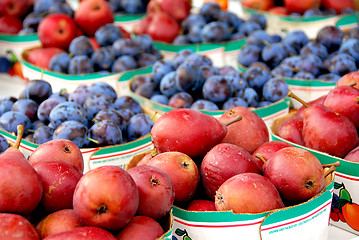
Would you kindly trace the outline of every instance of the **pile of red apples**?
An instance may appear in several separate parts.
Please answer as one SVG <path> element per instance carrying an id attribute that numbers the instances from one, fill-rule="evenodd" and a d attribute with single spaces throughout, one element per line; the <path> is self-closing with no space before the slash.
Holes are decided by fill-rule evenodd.
<path id="1" fill-rule="evenodd" d="M 48 69 L 49 63 L 53 56 L 59 53 L 68 51 L 69 46 L 74 38 L 84 35 L 90 38 L 92 44 L 95 49 L 100 48 L 94 37 L 95 32 L 103 25 L 114 22 L 114 14 L 106 0 L 87 0 L 85 1 L 81 1 L 77 9 L 75 10 L 73 18 L 63 13 L 56 13 L 47 15 L 39 24 L 37 33 L 42 47 L 32 49 L 24 56 L 27 61 L 41 68 Z M 121 28 L 122 32 L 126 31 Z"/>
<path id="2" fill-rule="evenodd" d="M 169 213 L 174 200 L 174 190 L 171 180 L 163 171 L 147 166 L 139 170 L 135 168 L 127 171 L 117 166 L 103 166 L 83 173 L 84 165 L 83 158 L 80 150 L 72 141 L 60 139 L 47 142 L 41 145 L 26 159 L 22 152 L 18 149 L 23 132 L 23 126 L 19 125 L 16 143 L 0 155 L 0 174 L 1 178 L 0 189 L 0 239 L 38 240 L 42 239 L 51 240 L 84 239 L 137 239 L 148 240 L 160 238 L 169 228 Z"/>
<path id="3" fill-rule="evenodd" d="M 192 211 L 232 211 L 236 213 L 261 213 L 301 203 L 308 200 L 322 191 L 325 186 L 325 177 L 331 172 L 324 169 L 319 160 L 309 151 L 294 147 L 286 142 L 274 141 L 269 142 L 269 133 L 264 121 L 254 112 L 244 107 L 236 107 L 227 111 L 218 119 L 195 110 L 187 109 L 177 109 L 167 112 L 158 119 L 152 129 L 151 133 L 155 150 L 141 158 L 133 169 L 149 166 L 156 167 L 167 173 L 172 181 L 175 191 L 174 205 Z"/>
<path id="4" fill-rule="evenodd" d="M 336 87 L 328 92 L 327 94 L 307 103 L 300 100 L 304 105 L 300 108 L 291 116 L 280 124 L 276 132 L 278 136 L 293 143 L 326 153 L 333 156 L 346 159 L 350 161 L 359 162 L 359 140 L 358 136 L 359 122 L 359 71 L 346 74 L 338 80 Z"/>
<path id="5" fill-rule="evenodd" d="M 149 4 L 147 5 L 146 16 L 137 24 L 133 30 L 135 34 L 147 34 L 151 36 L 153 40 L 166 42 L 171 44 L 175 38 L 179 35 L 181 27 L 181 23 L 190 13 L 191 7 L 192 5 L 191 0 L 150 0 Z"/>

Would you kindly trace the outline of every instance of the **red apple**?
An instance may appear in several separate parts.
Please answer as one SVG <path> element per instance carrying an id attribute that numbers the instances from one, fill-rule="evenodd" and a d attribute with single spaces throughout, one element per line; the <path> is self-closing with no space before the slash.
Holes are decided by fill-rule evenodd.
<path id="1" fill-rule="evenodd" d="M 243 148 L 251 154 L 264 143 L 269 141 L 269 131 L 264 121 L 255 113 L 249 109 L 245 107 L 235 107 L 227 111 L 218 119 L 222 124 L 228 122 L 236 117 L 241 116 L 241 120 L 235 122 L 227 126 L 227 134 L 222 140 L 223 143 L 229 143 L 237 145 Z"/>
<path id="2" fill-rule="evenodd" d="M 359 89 L 359 71 L 355 71 L 355 72 L 348 73 L 341 77 L 336 84 L 336 86 L 349 85 L 353 83 L 357 83 L 353 86 L 358 89 Z"/>
<path id="3" fill-rule="evenodd" d="M 29 63 L 33 64 L 38 67 L 44 69 L 49 69 L 49 63 L 52 57 L 57 54 L 60 53 L 65 52 L 64 50 L 59 48 L 53 47 L 49 48 L 39 48 L 31 49 L 29 52 L 25 53 L 25 58 Z"/>
<path id="4" fill-rule="evenodd" d="M 0 213 L 0 239 L 7 240 L 38 240 L 40 239 L 38 234 L 35 228 L 27 219 L 22 216 L 17 214 L 5 213 Z"/>
<path id="5" fill-rule="evenodd" d="M 187 155 L 183 153 L 179 152 L 165 152 L 157 155 L 150 160 L 147 165 L 156 167 L 167 173 L 171 180 L 174 186 L 175 192 L 175 201 L 182 202 L 189 201 L 193 196 L 196 191 L 200 179 L 199 172 L 197 166 L 193 160 Z"/>
<path id="6" fill-rule="evenodd" d="M 215 203 L 217 211 L 229 211 L 231 210 L 235 213 L 259 213 L 281 208 L 284 207 L 282 200 L 275 186 L 271 182 L 270 180 L 257 173 L 241 173 L 232 177 L 222 184 L 216 194 Z"/>
<path id="7" fill-rule="evenodd" d="M 145 216 L 135 216 L 129 223 L 129 224 L 125 227 L 118 233 L 117 238 L 119 240 L 148 240 L 157 239 L 163 235 L 164 231 L 160 224 L 155 220 L 149 217 Z"/>
<path id="8" fill-rule="evenodd" d="M 304 145 L 303 134 L 302 135 L 303 129 L 303 117 L 299 116 L 294 116 L 288 119 L 287 119 L 282 123 L 278 129 L 277 134 L 280 137 L 291 142 L 301 145 Z"/>
<path id="9" fill-rule="evenodd" d="M 329 8 L 333 9 L 339 14 L 341 13 L 343 9 L 348 8 L 354 9 L 355 5 L 353 0 L 340 0 L 342 1 L 334 0 L 323 0 L 323 4 L 325 8 Z"/>
<path id="10" fill-rule="evenodd" d="M 216 207 L 215 206 L 215 202 L 210 200 L 196 199 L 190 202 L 187 208 L 188 211 L 217 211 Z"/>
<path id="11" fill-rule="evenodd" d="M 325 186 L 323 168 L 319 160 L 311 153 L 307 150 L 295 147 L 288 147 L 277 151 L 263 166 L 263 173 L 276 187 L 284 200 L 294 203 L 304 202 L 320 192 Z"/>
<path id="12" fill-rule="evenodd" d="M 0 33 L 13 34 L 17 34 L 21 29 L 22 31 L 22 23 L 19 17 L 9 15 L 5 15 L 0 17 Z"/>
<path id="13" fill-rule="evenodd" d="M 227 128 L 225 124 L 230 124 L 229 123 L 221 124 L 219 120 L 214 117 L 193 109 L 185 108 L 178 108 L 167 112 L 158 119 L 151 130 L 152 141 L 153 141 L 156 151 L 160 153 L 162 152 L 175 151 L 187 154 L 190 158 L 202 157 L 214 146 L 220 142 L 227 133 Z M 238 118 L 234 118 L 234 120 L 238 120 Z"/>
<path id="14" fill-rule="evenodd" d="M 47 161 L 66 161 L 78 167 L 82 173 L 84 168 L 84 163 L 82 154 L 78 146 L 69 140 L 63 139 L 55 139 L 50 141 L 49 141 L 40 145 L 35 150 L 30 156 L 28 162 L 33 166 L 40 162 Z"/>
<path id="15" fill-rule="evenodd" d="M 72 208 L 73 194 L 77 184 L 79 180 L 82 176 L 82 172 L 74 165 L 66 161 L 59 160 L 57 161 L 44 161 L 37 163 L 34 167 L 42 182 L 44 191 L 42 201 L 41 199 L 41 204 L 45 211 L 45 212 L 49 213 L 64 209 Z"/>
<path id="16" fill-rule="evenodd" d="M 169 176 L 163 171 L 156 167 L 143 165 L 131 168 L 127 170 L 128 172 L 134 180 L 138 189 L 139 197 L 139 204 L 137 212 L 137 215 L 147 216 L 155 219 L 159 219 L 163 217 L 169 213 L 175 197 L 175 192 L 173 184 Z"/>
<path id="17" fill-rule="evenodd" d="M 98 239 L 105 240 L 116 240 L 116 237 L 109 232 L 101 228 L 92 226 L 83 226 L 85 227 L 80 227 L 67 231 L 51 235 L 46 238 L 46 240 L 80 240 L 84 239 L 89 240 L 100 240 Z"/>
<path id="18" fill-rule="evenodd" d="M 151 16 L 151 21 L 146 32 L 151 36 L 153 40 L 166 42 L 168 43 L 172 43 L 174 39 L 178 36 L 180 29 L 180 27 L 177 21 L 171 16 L 167 13 L 162 11 L 158 12 L 157 12 Z"/>
<path id="19" fill-rule="evenodd" d="M 86 35 L 90 36 L 94 36 L 95 32 L 102 26 L 108 23 L 113 23 L 114 21 L 113 11 L 111 9 L 108 3 L 104 0 L 87 0 L 80 2 L 79 7 L 75 10 L 74 17 L 75 21 L 77 24 L 83 31 Z"/>
<path id="20" fill-rule="evenodd" d="M 243 0 L 242 3 L 243 6 L 249 8 L 251 8 L 257 10 L 265 11 L 272 7 L 274 5 L 274 1 L 272 0 Z"/>
<path id="21" fill-rule="evenodd" d="M 320 0 L 304 0 L 300 1 L 294 0 L 284 0 L 284 4 L 290 13 L 294 12 L 303 14 L 306 10 L 313 8 L 319 8 L 320 6 Z"/>
<path id="22" fill-rule="evenodd" d="M 356 147 L 347 154 L 344 158 L 346 160 L 354 162 L 359 162 L 359 146 Z"/>
<path id="23" fill-rule="evenodd" d="M 38 36 L 41 43 L 43 47 L 47 48 L 48 47 L 55 47 L 67 50 L 71 42 L 76 36 L 76 25 L 74 21 L 71 17 L 66 14 L 60 13 L 52 14 L 45 17 L 40 23 L 38 27 Z"/>
<path id="24" fill-rule="evenodd" d="M 149 16 L 145 16 L 145 17 L 141 19 L 138 23 L 134 25 L 133 32 L 138 35 L 145 34 L 147 33 L 148 27 L 149 27 L 152 20 L 153 19 Z"/>
<path id="25" fill-rule="evenodd" d="M 29 4 L 28 0 L 0 0 L 0 15 L 10 15 L 18 17 L 22 17 L 28 10 L 30 6 L 30 2 Z"/>
<path id="26" fill-rule="evenodd" d="M 137 164 L 137 166 L 146 165 L 151 158 L 153 157 L 151 153 L 149 153 L 144 156 L 143 157 Z"/>
<path id="27" fill-rule="evenodd" d="M 288 147 L 292 147 L 292 145 L 286 142 L 280 141 L 272 141 L 265 143 L 258 148 L 252 155 L 254 159 L 257 163 L 261 171 L 264 163 L 261 159 L 256 156 L 260 155 L 264 160 L 268 160 L 272 157 L 274 153 L 283 148 Z"/>
<path id="28" fill-rule="evenodd" d="M 6 150 L 0 156 L 0 212 L 12 212 L 26 215 L 31 213 L 38 205 L 43 195 L 43 187 L 38 175 L 31 165 L 28 162 L 24 155 L 17 149 L 11 147 Z"/>
<path id="29" fill-rule="evenodd" d="M 139 204 L 139 196 L 136 184 L 133 179 L 127 171 L 118 166 L 111 166 L 109 165 L 96 168 L 89 171 L 81 178 L 76 187 L 73 198 L 73 208 L 76 215 L 82 224 L 101 227 L 111 230 L 119 230 L 129 223 L 137 211 Z"/>
<path id="30" fill-rule="evenodd" d="M 259 173 L 260 170 L 256 162 L 251 155 L 245 150 L 243 148 L 233 144 L 225 143 L 220 143 L 215 146 L 207 153 L 203 159 L 200 167 L 200 171 L 202 183 L 204 189 L 207 195 L 210 199 L 214 200 L 216 192 L 221 185 L 229 178 L 240 173 L 248 172 Z"/>
<path id="31" fill-rule="evenodd" d="M 159 5 L 159 6 L 162 10 L 166 12 L 173 17 L 176 21 L 180 22 L 187 18 L 190 13 L 191 7 L 191 0 L 155 0 Z"/>
<path id="32" fill-rule="evenodd" d="M 359 103 L 358 105 L 359 97 L 359 89 L 349 86 L 338 86 L 331 90 L 330 90 L 324 102 L 324 105 L 333 111 L 341 114 L 347 117 L 351 121 L 353 122 L 357 129 L 359 129 Z"/>
<path id="33" fill-rule="evenodd" d="M 51 235 L 71 230 L 82 226 L 72 209 L 65 209 L 54 212 L 48 215 L 44 218 L 36 225 L 36 229 L 38 232 L 41 239 L 43 239 Z"/>

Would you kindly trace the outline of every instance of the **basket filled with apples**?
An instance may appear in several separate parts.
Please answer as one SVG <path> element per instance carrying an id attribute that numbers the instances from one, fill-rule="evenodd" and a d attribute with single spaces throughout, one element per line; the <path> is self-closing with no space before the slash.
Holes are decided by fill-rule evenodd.
<path id="1" fill-rule="evenodd" d="M 231 66 L 227 65 L 218 68 L 209 57 L 200 54 L 189 49 L 182 49 L 172 60 L 159 60 L 155 62 L 152 68 L 145 73 L 127 76 L 132 77 L 129 82 L 130 95 L 138 101 L 149 113 L 161 115 L 175 108 L 189 108 L 201 111 L 218 118 L 227 110 L 233 107 L 238 106 L 247 107 L 251 109 L 263 118 L 268 126 L 275 117 L 285 115 L 289 112 L 289 99 L 286 95 L 288 91 L 288 86 L 286 82 L 279 78 L 268 79 L 267 83 L 260 85 L 252 85 L 250 81 L 244 77 L 244 75 Z"/>
<path id="2" fill-rule="evenodd" d="M 298 100 L 303 106 L 289 115 L 280 117 L 274 120 L 271 127 L 273 140 L 282 141 L 289 143 L 295 146 L 309 151 L 319 158 L 323 164 L 328 164 L 336 162 L 340 163 L 335 172 L 335 180 L 333 200 L 333 204 L 331 210 L 331 223 L 359 235 L 359 229 L 358 219 L 359 213 L 359 193 L 358 189 L 359 183 L 359 159 L 357 155 L 358 149 L 358 119 L 357 115 L 358 111 L 357 101 L 359 96 L 359 92 L 357 86 L 358 76 L 358 72 L 354 72 L 346 75 L 338 81 L 338 85 L 327 94 L 319 98 L 309 102 L 305 102 L 292 92 L 290 94 L 293 98 Z"/>
<path id="3" fill-rule="evenodd" d="M 18 148 L 23 144 L 22 137 L 25 129 L 23 125 L 18 125 L 15 143 L 2 149 L 0 153 L 0 173 L 3 177 L 0 192 L 0 197 L 4 200 L 0 202 L 0 239 L 29 239 L 33 240 L 48 239 L 76 239 L 85 237 L 89 239 L 134 239 L 171 240 L 172 230 L 172 218 L 171 207 L 172 203 L 159 209 L 158 202 L 154 200 L 162 190 L 169 195 L 169 201 L 173 200 L 174 193 L 173 186 L 169 178 L 165 173 L 156 170 L 138 172 L 134 171 L 127 171 L 118 166 L 103 166 L 84 173 L 83 169 L 84 163 L 80 148 L 71 141 L 67 140 L 52 140 L 40 145 L 28 159 Z M 155 185 L 150 180 L 155 184 L 156 178 L 162 182 L 156 185 L 160 185 L 152 196 L 145 196 L 146 204 L 143 200 L 143 189 L 154 189 Z M 1 137 L 1 148 L 3 141 Z"/>
<path id="4" fill-rule="evenodd" d="M 266 28 L 266 19 L 262 16 L 256 16 L 246 21 L 240 17 L 238 12 L 232 12 L 226 9 L 222 9 L 220 5 L 214 1 L 207 1 L 199 8 L 191 8 L 191 2 L 187 0 L 178 0 L 174 1 L 166 0 L 151 0 L 148 5 L 146 18 L 145 16 L 139 24 L 135 25 L 133 31 L 136 35 L 147 34 L 151 36 L 155 41 L 155 46 L 160 49 L 166 59 L 170 59 L 181 50 L 186 49 L 191 49 L 209 57 L 217 66 L 230 65 L 235 66 L 235 57 L 238 53 L 238 49 L 245 43 L 245 37 L 252 31 Z"/>
<path id="5" fill-rule="evenodd" d="M 293 31 L 288 33 L 277 41 L 267 33 L 263 31 L 254 31 L 247 39 L 246 44 L 240 51 L 237 57 L 238 68 L 247 75 L 257 78 L 268 78 L 268 76 L 278 76 L 284 78 L 290 89 L 296 92 L 296 94 L 306 101 L 310 101 L 328 93 L 328 91 L 334 88 L 339 78 L 348 73 L 355 71 L 359 63 L 359 42 L 354 34 L 346 34 L 339 28 L 335 26 L 326 26 L 321 28 L 314 39 L 310 39 L 305 32 L 301 30 Z M 295 108 L 301 107 L 295 102 Z"/>
<path id="6" fill-rule="evenodd" d="M 39 23 L 48 15 L 58 13 L 62 13 L 72 18 L 74 14 L 74 11 L 70 5 L 65 1 L 45 0 L 36 0 L 32 1 L 26 0 L 8 0 L 0 2 L 0 13 L 1 17 L 0 22 L 0 54 L 3 55 L 10 51 L 15 54 L 17 58 L 20 58 L 22 51 L 32 47 L 38 46 L 40 43 L 37 33 Z"/>
<path id="7" fill-rule="evenodd" d="M 129 0 L 123 1 L 109 0 L 108 2 L 111 8 L 114 13 L 114 24 L 123 27 L 126 31 L 131 32 L 133 31 L 134 26 L 140 22 L 142 18 L 146 17 L 146 11 L 149 0 Z"/>
<path id="8" fill-rule="evenodd" d="M 358 22 L 356 15 L 359 8 L 357 1 L 353 0 L 338 1 L 336 0 L 326 0 L 322 1 L 312 0 L 301 1 L 289 0 L 267 0 L 263 1 L 259 0 L 242 0 L 240 1 L 244 15 L 248 17 L 255 14 L 263 14 L 268 21 L 268 31 L 272 33 L 283 31 L 290 31 L 303 30 L 311 38 L 315 37 L 319 29 L 320 29 L 328 25 L 336 25 L 344 29 L 351 27 Z"/>
<path id="9" fill-rule="evenodd" d="M 51 14 L 46 16 L 39 25 L 38 31 L 39 39 L 42 45 L 29 49 L 25 49 L 22 53 L 22 65 L 24 77 L 30 79 L 45 79 L 50 82 L 54 90 L 58 91 L 65 88 L 72 93 L 79 84 L 93 83 L 98 81 L 107 82 L 120 94 L 126 94 L 126 92 L 122 92 L 123 86 L 128 84 L 122 82 L 118 82 L 118 78 L 122 73 L 146 67 L 152 64 L 156 60 L 163 57 L 154 46 L 151 38 L 147 35 L 137 36 L 136 38 L 132 38 L 129 33 L 122 28 L 114 25 L 113 13 L 107 2 L 102 0 L 93 0 L 89 1 L 82 1 L 79 5 L 74 14 L 74 19 L 64 14 Z"/>
<path id="10" fill-rule="evenodd" d="M 96 167 L 110 164 L 123 167 L 134 155 L 154 148 L 149 133 L 159 115 L 149 115 L 134 98 L 125 95 L 119 96 L 111 86 L 105 82 L 97 82 L 90 85 L 81 85 L 72 92 L 66 92 L 66 88 L 59 92 L 53 91 L 51 85 L 43 80 L 30 80 L 19 96 L 1 97 L 0 133 L 11 143 L 15 143 L 16 126 L 20 124 L 25 128 L 23 138 L 20 149 L 26 156 L 30 156 L 40 145 L 54 139 L 65 139 L 71 141 L 80 148 L 85 162 L 84 173 Z"/>
<path id="11" fill-rule="evenodd" d="M 173 217 L 172 239 L 181 239 L 185 237 L 193 239 L 233 239 L 239 235 L 249 239 L 288 239 L 289 236 L 296 239 L 322 239 L 327 236 L 332 195 L 335 164 L 324 165 L 310 152 L 280 141 L 269 141 L 269 129 L 257 127 L 266 123 L 254 112 L 244 107 L 236 107 L 227 111 L 218 119 L 193 109 L 175 109 L 167 112 L 158 119 L 152 129 L 151 134 L 155 150 L 138 155 L 129 162 L 127 169 L 137 169 L 152 167 L 159 168 L 170 176 L 175 189 L 175 198 L 172 209 Z M 261 160 L 255 156 L 261 156 Z"/>

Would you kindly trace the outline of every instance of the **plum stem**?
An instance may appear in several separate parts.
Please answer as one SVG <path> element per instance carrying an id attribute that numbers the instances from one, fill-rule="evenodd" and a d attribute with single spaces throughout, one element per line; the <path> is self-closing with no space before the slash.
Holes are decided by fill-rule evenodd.
<path id="1" fill-rule="evenodd" d="M 326 177 L 332 173 L 336 170 L 336 167 L 334 166 L 330 166 L 330 168 L 325 168 L 324 171 L 324 177 Z"/>
<path id="2" fill-rule="evenodd" d="M 17 128 L 17 137 L 14 145 L 13 146 L 14 149 L 19 149 L 20 144 L 23 136 L 24 130 L 24 126 L 22 125 L 18 125 Z"/>
<path id="3" fill-rule="evenodd" d="M 99 141 L 92 138 L 87 137 L 89 138 L 86 139 L 97 144 L 99 144 Z"/>
<path id="4" fill-rule="evenodd" d="M 328 168 L 332 166 L 339 167 L 340 165 L 340 161 L 338 161 L 333 163 L 327 164 L 322 164 L 323 169 L 324 168 Z"/>
<path id="5" fill-rule="evenodd" d="M 308 104 L 302 99 L 300 98 L 291 91 L 289 91 L 288 94 L 288 96 L 298 101 L 306 108 L 308 108 Z"/>
<path id="6" fill-rule="evenodd" d="M 231 124 L 241 120 L 242 119 L 241 115 L 237 115 L 239 116 L 236 116 L 228 121 L 229 122 L 224 123 L 225 126 L 229 126 Z"/>
<path id="7" fill-rule="evenodd" d="M 267 161 L 261 154 L 256 153 L 255 156 L 258 158 L 264 163 Z"/>
<path id="8" fill-rule="evenodd" d="M 150 118 L 150 120 L 152 120 L 153 122 L 153 120 L 158 113 L 159 112 L 155 112 Z"/>

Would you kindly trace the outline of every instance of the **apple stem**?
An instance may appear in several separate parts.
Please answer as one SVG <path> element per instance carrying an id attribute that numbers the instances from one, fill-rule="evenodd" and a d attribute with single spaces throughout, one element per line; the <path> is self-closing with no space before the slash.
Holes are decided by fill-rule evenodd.
<path id="1" fill-rule="evenodd" d="M 267 161 L 263 156 L 257 153 L 257 154 L 254 155 L 258 158 L 264 163 Z"/>
<path id="2" fill-rule="evenodd" d="M 24 130 L 24 126 L 22 125 L 18 125 L 17 128 L 17 137 L 15 143 L 13 147 L 15 149 L 19 149 L 20 144 L 23 136 Z"/>
<path id="3" fill-rule="evenodd" d="M 289 91 L 288 94 L 288 96 L 298 101 L 306 108 L 308 108 L 308 104 L 303 100 L 296 95 L 291 91 Z"/>
<path id="4" fill-rule="evenodd" d="M 324 168 L 328 168 L 332 166 L 337 167 L 341 166 L 340 165 L 340 161 L 338 161 L 333 163 L 327 164 L 322 164 L 323 169 Z"/>
<path id="5" fill-rule="evenodd" d="M 326 177 L 330 174 L 334 172 L 336 170 L 335 166 L 330 166 L 330 168 L 325 168 L 324 171 L 324 177 Z"/>
<path id="6" fill-rule="evenodd" d="M 243 118 L 239 115 L 237 116 L 236 116 L 232 119 L 225 123 L 224 124 L 225 126 L 229 126 L 231 124 L 241 120 Z"/>
<path id="7" fill-rule="evenodd" d="M 357 84 L 356 82 L 352 82 L 348 84 L 348 86 L 353 87 Z"/>

